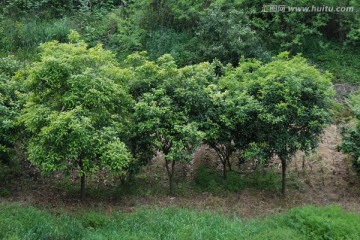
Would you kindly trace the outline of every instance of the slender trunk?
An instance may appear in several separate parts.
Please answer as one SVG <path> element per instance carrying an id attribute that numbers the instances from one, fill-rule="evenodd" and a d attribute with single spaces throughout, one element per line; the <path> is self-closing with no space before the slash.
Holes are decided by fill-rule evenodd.
<path id="1" fill-rule="evenodd" d="M 232 171 L 232 165 L 231 167 L 230 157 L 227 157 L 227 162 L 229 171 Z"/>
<path id="2" fill-rule="evenodd" d="M 81 200 L 84 200 L 85 196 L 85 175 L 84 172 L 81 176 L 81 191 L 80 189 L 81 193 Z"/>
<path id="3" fill-rule="evenodd" d="M 169 160 L 165 160 L 165 163 L 168 176 L 169 186 L 169 194 L 172 195 L 174 194 L 173 183 L 174 172 L 175 166 L 175 160 L 173 160 L 172 159 L 171 164 L 170 166 L 170 162 Z"/>
<path id="4" fill-rule="evenodd" d="M 80 182 L 81 180 L 80 193 L 80 197 L 82 201 L 84 200 L 85 196 L 85 173 L 83 171 L 83 162 L 80 158 L 79 163 L 79 165 L 81 173 L 81 178 Z"/>
<path id="5" fill-rule="evenodd" d="M 287 164 L 286 159 L 281 159 L 282 169 L 282 194 L 285 198 L 286 194 L 286 172 Z"/>
<path id="6" fill-rule="evenodd" d="M 215 144 L 210 146 L 214 149 L 218 156 L 223 166 L 223 178 L 226 179 L 227 177 L 227 171 L 226 166 L 229 162 L 227 160 L 227 156 L 228 156 L 225 151 L 221 148 L 221 146 L 219 147 Z"/>
<path id="7" fill-rule="evenodd" d="M 226 179 L 227 177 L 226 161 L 227 160 L 224 160 L 223 162 L 222 160 L 223 168 L 223 178 Z"/>

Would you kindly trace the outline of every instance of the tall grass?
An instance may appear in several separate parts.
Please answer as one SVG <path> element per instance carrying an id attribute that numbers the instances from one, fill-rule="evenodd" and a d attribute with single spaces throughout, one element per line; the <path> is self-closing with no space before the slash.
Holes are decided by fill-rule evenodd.
<path id="1" fill-rule="evenodd" d="M 346 212 L 337 206 L 331 206 L 319 208 L 311 206 L 293 209 L 284 214 L 274 216 L 261 220 L 244 221 L 236 217 L 228 217 L 217 213 L 193 211 L 179 208 L 168 208 L 160 209 L 156 208 L 139 210 L 133 213 L 116 213 L 109 215 L 96 212 L 88 212 L 83 214 L 71 215 L 64 213 L 60 214 L 50 213 L 44 210 L 38 210 L 32 207 L 26 207 L 16 204 L 1 204 L 0 209 L 0 239 L 7 239 L 139 239 L 278 239 L 360 239 L 360 215 Z"/>
<path id="2" fill-rule="evenodd" d="M 72 23 L 69 18 L 65 18 L 49 20 L 43 20 L 36 18 L 25 18 L 17 19 L 5 18 L 0 21 L 0 43 L 1 55 L 5 56 L 11 54 L 15 54 L 18 58 L 29 59 L 33 59 L 37 46 L 42 43 L 53 40 L 57 40 L 63 42 L 67 40 L 67 36 L 72 28 Z"/>

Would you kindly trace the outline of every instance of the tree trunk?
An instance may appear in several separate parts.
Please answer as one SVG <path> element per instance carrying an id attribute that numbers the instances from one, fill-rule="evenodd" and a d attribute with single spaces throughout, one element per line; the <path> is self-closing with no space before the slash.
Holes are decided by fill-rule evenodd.
<path id="1" fill-rule="evenodd" d="M 171 166 L 169 166 L 170 161 L 169 160 L 165 160 L 165 163 L 168 176 L 169 184 L 169 194 L 172 195 L 174 194 L 173 185 L 173 181 L 175 165 L 175 160 L 172 160 L 171 162 Z"/>
<path id="2" fill-rule="evenodd" d="M 232 171 L 232 165 L 231 167 L 230 157 L 227 157 L 227 162 L 229 171 Z"/>
<path id="3" fill-rule="evenodd" d="M 85 173 L 83 171 L 83 162 L 80 158 L 78 165 L 79 164 L 80 169 L 81 173 L 81 180 L 80 193 L 80 197 L 82 201 L 84 200 L 85 196 Z"/>
<path id="4" fill-rule="evenodd" d="M 81 176 L 81 187 L 80 191 L 81 195 L 81 200 L 83 201 L 85 197 L 85 174 L 84 172 Z"/>
<path id="5" fill-rule="evenodd" d="M 284 198 L 286 195 L 286 173 L 287 163 L 286 159 L 281 159 L 282 171 L 282 194 Z"/>
<path id="6" fill-rule="evenodd" d="M 228 148 L 225 147 L 227 146 L 218 146 L 215 144 L 211 145 L 210 145 L 215 151 L 217 154 L 223 166 L 223 178 L 226 179 L 227 177 L 227 172 L 226 165 L 228 165 L 230 171 L 231 169 L 231 164 L 229 158 L 231 154 L 228 153 Z"/>
<path id="7" fill-rule="evenodd" d="M 226 179 L 227 177 L 226 163 L 225 159 L 223 162 L 222 160 L 223 168 L 223 178 Z"/>

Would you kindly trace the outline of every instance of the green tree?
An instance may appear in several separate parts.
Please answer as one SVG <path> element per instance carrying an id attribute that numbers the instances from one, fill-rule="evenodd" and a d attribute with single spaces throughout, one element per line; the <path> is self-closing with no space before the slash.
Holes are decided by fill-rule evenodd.
<path id="1" fill-rule="evenodd" d="M 287 53 L 281 53 L 270 63 L 260 66 L 242 79 L 244 90 L 252 97 L 261 103 L 261 107 L 256 120 L 248 127 L 252 128 L 256 136 L 254 144 L 249 145 L 248 152 L 261 150 L 264 156 L 270 159 L 277 155 L 280 158 L 282 167 L 282 194 L 285 195 L 286 183 L 286 172 L 287 164 L 298 150 L 306 152 L 313 150 L 317 147 L 324 128 L 331 120 L 331 110 L 333 94 L 332 85 L 330 80 L 331 76 L 327 73 L 323 74 L 313 66 L 310 66 L 304 58 L 300 56 L 289 58 Z"/>
<path id="2" fill-rule="evenodd" d="M 195 30 L 194 38 L 190 41 L 196 46 L 192 49 L 194 56 L 198 57 L 197 61 L 211 61 L 216 58 L 223 62 L 237 65 L 238 61 L 241 56 L 261 58 L 269 58 L 264 49 L 256 31 L 252 28 L 248 13 L 234 8 L 227 9 L 219 5 L 215 5 L 203 10 L 197 26 Z"/>
<path id="3" fill-rule="evenodd" d="M 227 169 L 231 171 L 232 167 L 230 162 L 230 158 L 233 153 L 244 151 L 253 140 L 255 133 L 251 127 L 252 123 L 256 120 L 257 113 L 260 103 L 246 93 L 241 86 L 241 81 L 244 75 L 248 74 L 248 70 L 252 67 L 259 65 L 259 62 L 255 61 L 253 62 L 245 62 L 235 69 L 230 66 L 224 68 L 224 76 L 217 78 L 217 81 L 209 85 L 206 89 L 210 103 L 207 107 L 206 112 L 206 117 L 202 124 L 202 128 L 205 133 L 204 142 L 215 150 L 223 166 L 223 177 L 227 178 Z"/>
<path id="4" fill-rule="evenodd" d="M 180 161 L 191 161 L 193 151 L 200 142 L 202 134 L 199 130 L 199 121 L 202 117 L 202 108 L 207 107 L 201 104 L 203 101 L 201 92 L 206 82 L 212 80 L 211 66 L 207 63 L 186 67 L 178 69 L 174 61 L 170 55 L 164 55 L 158 59 L 156 63 L 146 61 L 145 64 L 139 66 L 139 70 L 142 74 L 146 73 L 151 75 L 155 71 L 157 77 L 148 82 L 151 78 L 146 78 L 143 85 L 139 82 L 133 86 L 144 92 L 138 99 L 135 107 L 134 120 L 136 123 L 136 130 L 139 137 L 150 139 L 151 147 L 155 152 L 161 152 L 164 157 L 166 170 L 168 175 L 170 195 L 174 193 L 173 182 L 176 163 Z M 151 88 L 143 88 L 147 86 L 154 86 Z"/>
<path id="5" fill-rule="evenodd" d="M 101 168 L 106 168 L 116 172 L 120 172 L 125 169 L 131 160 L 131 155 L 121 137 L 126 131 L 126 126 L 129 119 L 129 110 L 132 105 L 132 100 L 122 82 L 122 71 L 117 65 L 114 55 L 108 51 L 103 50 L 101 45 L 89 49 L 84 41 L 78 41 L 79 35 L 74 32 L 68 36 L 73 43 L 62 44 L 55 41 L 42 44 L 41 49 L 40 60 L 20 73 L 17 78 L 24 78 L 27 92 L 25 98 L 26 102 L 20 120 L 31 135 L 27 144 L 27 156 L 31 162 L 45 172 L 78 170 L 81 177 L 81 197 L 84 198 L 85 190 L 85 175 L 98 172 Z"/>

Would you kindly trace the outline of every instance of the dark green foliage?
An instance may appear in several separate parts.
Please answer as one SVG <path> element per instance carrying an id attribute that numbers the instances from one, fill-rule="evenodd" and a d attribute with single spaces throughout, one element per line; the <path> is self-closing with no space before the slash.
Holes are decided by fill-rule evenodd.
<path id="1" fill-rule="evenodd" d="M 195 30 L 195 36 L 192 42 L 195 46 L 194 47 L 193 56 L 195 57 L 195 61 L 210 61 L 216 58 L 225 63 L 231 63 L 236 66 L 241 56 L 262 58 L 263 59 L 270 58 L 266 54 L 265 50 L 261 47 L 261 42 L 256 31 L 250 26 L 250 20 L 246 12 L 232 8 L 227 10 L 226 11 L 219 6 L 215 6 L 207 9 L 202 12 L 196 29 Z"/>
<path id="2" fill-rule="evenodd" d="M 338 83 L 347 83 L 355 85 L 360 85 L 360 78 L 359 80 L 360 72 L 360 48 L 345 46 L 338 43 L 328 42 L 329 43 L 324 43 L 324 45 L 320 47 L 310 47 L 305 51 L 304 56 L 312 60 L 319 68 L 330 71 L 334 75 L 333 82 Z"/>
<path id="3" fill-rule="evenodd" d="M 149 27 L 145 24 L 144 29 L 150 28 L 144 40 L 146 44 L 145 45 L 151 56 L 157 57 L 165 53 L 171 53 L 177 62 L 182 66 L 187 64 L 198 63 L 204 61 L 211 61 L 215 58 L 227 63 L 232 63 L 236 65 L 240 56 L 267 58 L 266 52 L 261 46 L 261 41 L 257 36 L 255 31 L 251 28 L 249 19 L 245 12 L 234 9 L 224 9 L 217 5 L 211 6 L 206 3 L 200 4 L 183 1 L 182 4 L 190 5 L 182 11 L 176 8 L 176 4 L 170 7 L 170 15 L 165 17 L 169 22 L 159 23 L 160 19 L 156 18 L 148 22 L 151 24 L 158 23 L 162 28 Z M 186 15 L 186 10 L 193 11 L 193 15 Z M 160 16 L 164 13 L 160 9 L 156 16 Z M 146 13 L 151 14 L 146 11 L 144 18 L 146 19 Z M 199 8 L 198 12 L 194 11 Z M 175 23 L 171 24 L 173 20 Z"/>
<path id="4" fill-rule="evenodd" d="M 0 6 L 3 13 L 12 16 L 22 15 L 35 16 L 33 15 L 43 18 L 55 18 L 64 16 L 64 15 L 73 13 L 77 11 L 97 11 L 99 10 L 106 11 L 116 6 L 123 4 L 123 1 L 119 0 L 74 0 L 70 1 L 66 0 L 7 0 L 0 2 Z"/>
<path id="5" fill-rule="evenodd" d="M 2 49 L 1 54 L 15 54 L 19 57 L 26 59 L 34 59 L 36 56 L 36 49 L 39 44 L 53 40 L 57 40 L 61 42 L 67 42 L 67 36 L 70 32 L 71 26 L 72 24 L 69 18 L 65 17 L 60 19 L 44 20 L 34 17 L 36 18 L 22 18 L 14 20 L 10 18 L 0 19 L 0 48 Z"/>
<path id="6" fill-rule="evenodd" d="M 197 188 L 202 191 L 207 191 L 212 192 L 216 191 L 219 187 L 219 182 L 221 182 L 221 176 L 218 172 L 213 169 L 205 167 L 200 165 L 196 170 L 196 171 L 193 182 L 194 182 L 195 188 Z"/>
<path id="7" fill-rule="evenodd" d="M 215 57 L 226 63 L 230 62 L 237 66 L 239 56 L 254 57 L 266 61 L 273 55 L 286 50 L 294 54 L 300 52 L 334 74 L 337 79 L 353 83 L 358 82 L 356 71 L 356 58 L 345 57 L 341 60 L 336 59 L 339 53 L 333 46 L 327 47 L 329 43 L 334 43 L 341 53 L 358 49 L 360 16 L 357 11 L 359 4 L 356 0 L 352 0 L 345 3 L 334 0 L 321 1 L 315 0 L 302 0 L 295 3 L 285 3 L 286 7 L 310 7 L 315 6 L 354 7 L 355 12 L 293 12 L 277 13 L 261 12 L 264 5 L 269 5 L 268 1 L 261 0 L 253 1 L 218 0 L 200 1 L 150 0 L 146 1 L 96 0 L 57 1 L 51 0 L 34 1 L 17 0 L 13 1 L 2 1 L 1 5 L 4 15 L 1 21 L 3 35 L 0 39 L 4 51 L 18 54 L 31 59 L 34 51 L 33 47 L 42 42 L 53 40 L 63 41 L 70 29 L 76 29 L 92 47 L 101 42 L 107 48 L 115 52 L 119 58 L 123 59 L 134 51 L 147 51 L 152 61 L 169 52 L 180 67 L 204 61 L 212 61 Z M 270 3 L 274 5 L 284 5 L 283 1 L 277 0 Z"/>

